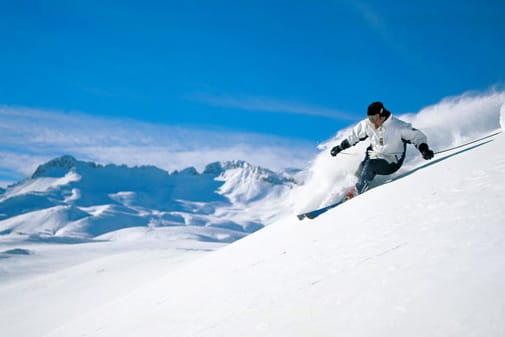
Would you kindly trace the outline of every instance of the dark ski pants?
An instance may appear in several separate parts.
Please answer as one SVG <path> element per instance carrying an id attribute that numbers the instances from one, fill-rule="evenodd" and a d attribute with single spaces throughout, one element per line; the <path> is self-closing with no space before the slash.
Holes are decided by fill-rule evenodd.
<path id="1" fill-rule="evenodd" d="M 389 175 L 395 172 L 402 166 L 405 156 L 405 151 L 397 163 L 390 163 L 383 159 L 371 159 L 368 154 L 368 149 L 367 149 L 365 158 L 360 165 L 356 173 L 357 178 L 358 176 L 358 181 L 356 185 L 357 192 L 360 194 L 368 190 L 370 182 L 374 179 L 376 175 Z"/>

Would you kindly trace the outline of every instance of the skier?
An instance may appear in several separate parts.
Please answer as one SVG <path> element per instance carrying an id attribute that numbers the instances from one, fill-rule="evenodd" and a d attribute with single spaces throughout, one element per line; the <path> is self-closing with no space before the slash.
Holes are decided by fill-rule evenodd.
<path id="1" fill-rule="evenodd" d="M 382 102 L 373 102 L 368 107 L 367 118 L 356 125 L 349 136 L 338 145 L 331 149 L 331 155 L 335 156 L 342 151 L 368 138 L 370 139 L 370 145 L 367 149 L 365 157 L 361 163 L 356 173 L 358 181 L 354 187 L 347 193 L 345 198 L 349 199 L 366 191 L 369 187 L 369 185 L 376 175 L 389 175 L 397 171 L 402 165 L 405 158 L 406 150 L 406 144 L 411 143 L 418 149 L 425 160 L 429 160 L 433 158 L 434 152 L 428 147 L 426 135 L 409 124 L 393 116 L 384 106 Z"/>

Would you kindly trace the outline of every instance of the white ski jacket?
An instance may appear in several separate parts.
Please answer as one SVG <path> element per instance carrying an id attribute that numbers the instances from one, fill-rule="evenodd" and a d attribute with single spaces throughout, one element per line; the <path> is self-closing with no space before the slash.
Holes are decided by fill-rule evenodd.
<path id="1" fill-rule="evenodd" d="M 413 143 L 417 149 L 421 143 L 427 143 L 427 139 L 426 135 L 417 129 L 413 128 L 411 124 L 403 121 L 390 115 L 377 130 L 374 125 L 367 119 L 363 120 L 354 127 L 351 133 L 347 138 L 349 144 L 353 146 L 359 142 L 368 138 L 370 139 L 371 147 L 368 152 L 371 159 L 384 159 L 390 163 L 396 163 L 401 160 L 405 153 L 406 147 L 406 143 Z"/>

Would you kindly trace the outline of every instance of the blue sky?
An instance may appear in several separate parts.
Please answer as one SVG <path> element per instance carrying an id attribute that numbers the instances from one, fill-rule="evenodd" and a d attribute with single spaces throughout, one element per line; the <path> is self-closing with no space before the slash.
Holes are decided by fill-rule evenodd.
<path id="1" fill-rule="evenodd" d="M 394 113 L 416 112 L 449 96 L 459 95 L 471 90 L 485 91 L 492 87 L 502 87 L 505 82 L 505 19 L 505 2 L 500 0 L 462 1 L 322 1 L 264 0 L 254 1 L 221 0 L 205 1 L 119 1 L 96 0 L 48 1 L 4 1 L 0 2 L 0 105 L 10 111 L 28 109 L 47 113 L 133 123 L 148 123 L 162 128 L 175 128 L 211 132 L 215 135 L 248 135 L 243 143 L 254 144 L 255 135 L 274 143 L 292 143 L 305 149 L 329 139 L 337 130 L 363 119 L 368 103 L 381 99 Z M 25 150 L 20 141 L 18 151 L 37 156 L 35 150 Z M 46 157 L 56 151 L 36 157 Z"/>

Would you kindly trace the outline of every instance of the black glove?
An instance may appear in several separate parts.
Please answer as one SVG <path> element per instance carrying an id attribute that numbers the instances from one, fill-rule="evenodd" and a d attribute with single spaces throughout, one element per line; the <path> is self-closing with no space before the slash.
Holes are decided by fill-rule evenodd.
<path id="1" fill-rule="evenodd" d="M 351 145 L 347 139 L 343 140 L 340 144 L 332 148 L 330 153 L 331 153 L 332 156 L 335 156 L 342 151 L 350 147 L 351 147 Z"/>
<path id="2" fill-rule="evenodd" d="M 332 154 L 330 155 L 334 157 L 343 150 L 341 146 L 339 145 L 336 146 L 332 148 L 330 153 Z"/>
<path id="3" fill-rule="evenodd" d="M 421 152 L 422 156 L 425 160 L 429 160 L 433 158 L 434 157 L 434 153 L 433 151 L 429 149 L 428 145 L 425 143 L 423 143 L 418 146 L 418 150 Z"/>

